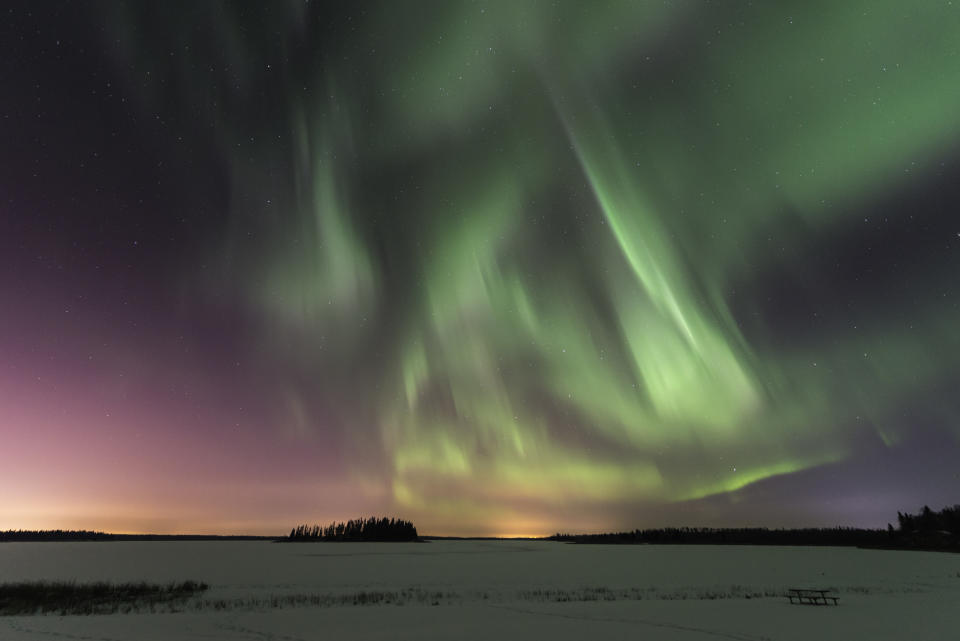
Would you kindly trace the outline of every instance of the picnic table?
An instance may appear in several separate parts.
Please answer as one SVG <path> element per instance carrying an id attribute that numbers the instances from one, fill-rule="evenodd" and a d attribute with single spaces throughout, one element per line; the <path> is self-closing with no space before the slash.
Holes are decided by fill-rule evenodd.
<path id="1" fill-rule="evenodd" d="M 792 588 L 788 590 L 787 595 L 791 603 L 814 605 L 828 605 L 832 602 L 833 605 L 838 605 L 839 597 L 830 593 L 830 589 Z"/>

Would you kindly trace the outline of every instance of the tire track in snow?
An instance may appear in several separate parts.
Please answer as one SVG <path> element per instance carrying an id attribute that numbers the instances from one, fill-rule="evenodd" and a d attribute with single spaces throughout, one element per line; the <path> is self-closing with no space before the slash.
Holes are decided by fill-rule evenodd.
<path id="1" fill-rule="evenodd" d="M 118 639 L 102 636 L 94 636 L 78 635 L 50 630 L 46 630 L 35 628 L 31 628 L 13 621 L 9 621 L 9 627 L 14 631 L 31 635 L 43 635 L 51 637 L 81 641 L 128 641 L 124 639 Z"/>
<path id="2" fill-rule="evenodd" d="M 239 615 L 229 616 L 228 620 L 222 623 L 217 623 L 215 627 L 219 630 L 223 630 L 235 634 L 239 633 L 248 637 L 264 641 L 273 641 L 277 640 L 286 641 L 310 641 L 304 638 L 285 634 L 259 630 L 242 624 L 238 621 Z"/>

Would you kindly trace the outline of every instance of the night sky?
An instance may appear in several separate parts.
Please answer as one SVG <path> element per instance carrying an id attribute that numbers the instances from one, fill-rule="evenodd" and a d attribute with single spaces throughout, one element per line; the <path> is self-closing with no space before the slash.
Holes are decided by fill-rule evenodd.
<path id="1" fill-rule="evenodd" d="M 422 533 L 518 535 L 676 525 L 885 526 L 897 512 L 957 503 L 960 488 L 960 2 L 744 2 L 297 2 L 5 2 L 0 16 L 0 528 L 87 528 L 120 532 L 285 533 L 293 524 L 381 513 L 411 519 Z"/>

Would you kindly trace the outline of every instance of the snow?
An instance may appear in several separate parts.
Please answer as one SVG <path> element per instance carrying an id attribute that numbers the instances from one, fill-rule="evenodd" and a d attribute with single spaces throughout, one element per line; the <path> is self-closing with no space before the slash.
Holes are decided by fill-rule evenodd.
<path id="1" fill-rule="evenodd" d="M 183 612 L 0 618 L 0 639 L 8 641 L 47 639 L 54 635 L 116 640 L 321 638 L 394 639 L 579 639 L 596 634 L 605 639 L 900 639 L 927 640 L 954 639 L 960 624 L 960 555 L 844 548 L 721 546 L 595 546 L 526 541 L 437 541 L 421 544 L 278 544 L 258 541 L 202 542 L 9 543 L 0 545 L 0 581 L 45 580 L 170 582 L 191 579 L 208 582 L 212 589 Z M 840 595 L 840 606 L 814 607 L 789 604 L 781 595 L 788 587 L 830 587 Z M 352 597 L 360 592 L 386 595 L 392 602 L 354 606 Z M 311 595 L 321 595 L 322 607 L 294 605 Z M 216 600 L 226 609 L 213 609 Z"/>

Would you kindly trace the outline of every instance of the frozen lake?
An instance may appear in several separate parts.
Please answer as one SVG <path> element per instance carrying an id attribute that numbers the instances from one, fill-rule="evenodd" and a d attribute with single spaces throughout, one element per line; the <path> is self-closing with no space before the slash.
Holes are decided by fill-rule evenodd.
<path id="1" fill-rule="evenodd" d="M 54 633 L 94 639 L 318 639 L 338 635 L 362 639 L 583 639 L 585 635 L 637 639 L 955 639 L 960 623 L 960 554 L 863 550 L 848 548 L 716 546 L 603 546 L 524 541 L 436 541 L 422 544 L 276 543 L 253 541 L 230 542 L 0 543 L 0 582 L 43 580 L 172 582 L 190 579 L 207 582 L 212 588 L 184 612 L 87 616 L 7 617 L 0 619 L 0 640 L 47 639 Z M 832 587 L 840 596 L 839 607 L 792 606 L 780 595 L 789 587 Z M 390 603 L 353 604 L 356 595 L 373 593 Z"/>

